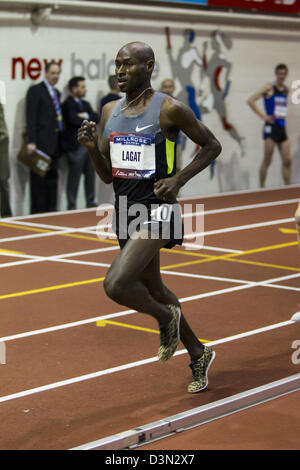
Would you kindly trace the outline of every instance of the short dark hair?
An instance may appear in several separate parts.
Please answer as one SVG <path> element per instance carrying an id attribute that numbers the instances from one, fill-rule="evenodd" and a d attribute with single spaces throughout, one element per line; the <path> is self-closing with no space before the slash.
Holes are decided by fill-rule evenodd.
<path id="1" fill-rule="evenodd" d="M 85 78 L 82 76 L 77 76 L 73 77 L 69 80 L 68 85 L 69 91 L 72 92 L 72 89 L 75 87 L 77 87 L 79 82 L 84 81 L 85 81 Z"/>
<path id="2" fill-rule="evenodd" d="M 45 67 L 45 72 L 47 73 L 50 69 L 52 65 L 57 65 L 61 70 L 61 66 L 60 63 L 57 62 L 53 60 L 49 62 L 46 62 Z"/>
<path id="3" fill-rule="evenodd" d="M 118 83 L 118 80 L 116 75 L 110 75 L 108 79 L 108 82 L 110 89 L 115 89 Z"/>
<path id="4" fill-rule="evenodd" d="M 278 64 L 275 68 L 275 72 L 276 74 L 278 70 L 286 70 L 284 71 L 288 72 L 288 68 L 286 64 L 282 63 Z"/>

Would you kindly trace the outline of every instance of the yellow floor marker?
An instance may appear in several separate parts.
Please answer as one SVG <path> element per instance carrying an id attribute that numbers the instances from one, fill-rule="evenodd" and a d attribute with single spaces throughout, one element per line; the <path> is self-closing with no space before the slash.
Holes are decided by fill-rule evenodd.
<path id="1" fill-rule="evenodd" d="M 17 251 L 10 250 L 0 249 L 0 253 L 11 254 L 24 255 L 25 253 Z"/>
<path id="2" fill-rule="evenodd" d="M 113 321 L 105 320 L 100 320 L 96 322 L 96 326 L 103 327 L 104 327 L 108 324 L 122 327 L 136 330 L 148 332 L 156 334 L 159 334 L 159 332 L 160 331 L 147 328 L 141 327 L 135 325 L 131 325 L 123 323 Z M 205 340 L 200 338 L 197 339 L 202 342 L 210 342 L 209 340 Z"/>
<path id="3" fill-rule="evenodd" d="M 283 232 L 281 233 L 290 234 L 296 234 L 297 232 L 297 230 L 295 229 L 279 228 L 279 231 Z"/>

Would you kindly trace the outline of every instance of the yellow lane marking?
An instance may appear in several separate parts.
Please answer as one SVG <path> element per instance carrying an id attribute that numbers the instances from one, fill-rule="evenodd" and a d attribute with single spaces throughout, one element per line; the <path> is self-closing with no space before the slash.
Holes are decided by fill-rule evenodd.
<path id="1" fill-rule="evenodd" d="M 15 254 L 24 255 L 25 253 L 18 251 L 14 251 L 10 250 L 0 249 L 0 253 L 11 254 Z"/>
<path id="2" fill-rule="evenodd" d="M 172 269 L 180 267 L 193 265 L 196 264 L 204 263 L 210 261 L 212 261 L 219 258 L 216 257 L 216 258 L 203 259 L 194 261 L 184 262 L 176 264 L 165 266 L 160 268 L 161 270 Z"/>
<path id="3" fill-rule="evenodd" d="M 260 262 L 250 261 L 246 260 L 234 259 L 228 259 L 225 261 L 229 261 L 254 265 L 279 269 L 287 270 L 299 272 L 300 270 L 300 268 L 292 267 L 285 266 L 272 264 Z"/>
<path id="4" fill-rule="evenodd" d="M 151 329 L 123 323 L 112 321 L 105 320 L 101 320 L 96 322 L 96 325 L 100 327 L 104 327 L 108 324 L 112 325 L 119 326 L 132 329 L 149 332 L 157 334 L 159 334 L 159 332 L 160 331 Z"/>
<path id="5" fill-rule="evenodd" d="M 180 254 L 183 255 L 187 255 L 197 257 L 207 258 L 208 259 L 215 258 L 214 256 L 210 255 L 203 254 L 187 251 L 183 250 L 169 249 L 164 248 L 160 250 L 162 251 L 172 253 Z"/>
<path id="6" fill-rule="evenodd" d="M 112 321 L 106 320 L 101 320 L 96 322 L 96 325 L 100 327 L 104 327 L 108 324 L 122 327 L 136 330 L 148 332 L 156 334 L 159 334 L 159 331 L 157 330 L 147 328 L 129 324 Z M 212 340 L 203 340 L 205 339 L 197 338 L 202 342 L 209 342 Z"/>
<path id="7" fill-rule="evenodd" d="M 291 242 L 282 244 L 268 246 L 244 251 L 241 253 L 236 253 L 225 255 L 220 256 L 219 259 L 227 259 L 235 257 L 242 256 L 249 254 L 256 253 L 273 250 L 287 247 L 297 245 L 298 243 L 296 240 L 295 242 Z"/>
<path id="8" fill-rule="evenodd" d="M 72 238 L 76 238 L 95 241 L 104 243 L 117 244 L 118 244 L 118 242 L 114 240 L 106 239 L 101 239 L 99 238 L 82 235 L 69 233 L 62 233 L 58 232 L 54 235 L 60 236 L 64 236 Z M 0 223 L 0 226 L 4 226 L 12 228 L 16 228 L 20 230 L 24 230 L 37 232 L 42 233 L 53 233 L 56 231 L 54 230 L 49 230 L 23 226 L 6 223 Z M 13 241 L 17 241 L 19 240 L 15 240 Z"/>
<path id="9" fill-rule="evenodd" d="M 227 261 L 238 262 L 255 265 L 280 269 L 295 271 L 300 271 L 300 268 L 296 268 L 292 267 L 258 262 L 245 260 L 239 260 L 235 258 L 238 256 L 242 256 L 243 254 L 259 252 L 274 249 L 282 248 L 287 246 L 296 245 L 298 242 L 294 242 L 290 243 L 277 245 L 250 250 L 240 253 L 229 254 L 220 256 L 211 257 L 207 259 L 203 259 L 189 262 L 180 263 L 172 265 L 166 266 L 159 268 L 162 270 L 203 263 L 216 260 L 223 260 Z M 105 277 L 100 278 L 91 279 L 68 284 L 53 286 L 31 290 L 22 292 L 18 292 L 0 296 L 0 300 L 10 298 L 26 295 L 44 292 L 82 285 L 94 283 L 103 281 Z"/>
<path id="10" fill-rule="evenodd" d="M 72 283 L 46 287 L 27 291 L 19 292 L 3 295 L 0 296 L 0 300 L 10 298 L 18 297 L 28 295 L 56 290 L 72 287 L 77 286 L 89 284 L 102 281 L 106 278 L 105 277 L 101 277 L 101 278 L 79 281 Z"/>
<path id="11" fill-rule="evenodd" d="M 12 228 L 15 228 L 20 230 L 31 231 L 46 233 L 51 232 L 51 231 L 43 229 L 41 229 L 30 227 L 13 224 L 1 222 L 0 225 L 1 226 Z"/>
<path id="12" fill-rule="evenodd" d="M 294 234 L 298 233 L 296 229 L 295 229 L 279 228 L 279 231 L 283 232 L 281 233 L 290 234 Z"/>

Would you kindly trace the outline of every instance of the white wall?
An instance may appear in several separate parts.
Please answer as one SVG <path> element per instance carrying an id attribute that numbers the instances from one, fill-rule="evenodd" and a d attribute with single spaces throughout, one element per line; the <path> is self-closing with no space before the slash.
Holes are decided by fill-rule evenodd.
<path id="1" fill-rule="evenodd" d="M 43 74 L 35 81 L 31 80 L 26 73 L 26 79 L 21 79 L 21 65 L 16 65 L 16 77 L 12 80 L 12 58 L 22 57 L 28 65 L 31 58 L 44 59 L 62 59 L 62 73 L 58 86 L 63 92 L 69 79 L 74 74 L 78 75 L 85 74 L 87 78 L 87 98 L 95 109 L 98 105 L 100 95 L 108 92 L 107 77 L 113 70 L 113 60 L 118 49 L 126 43 L 135 40 L 141 40 L 150 44 L 154 49 L 158 64 L 153 79 L 153 86 L 158 89 L 162 79 L 170 76 L 171 72 L 166 49 L 165 26 L 169 26 L 171 31 L 172 49 L 175 57 L 182 44 L 184 28 L 193 28 L 196 33 L 195 45 L 201 52 L 203 41 L 209 40 L 210 32 L 218 28 L 228 34 L 233 40 L 233 48 L 225 53 L 233 63 L 231 78 L 232 83 L 227 102 L 230 120 L 247 140 L 247 153 L 242 160 L 238 147 L 223 129 L 215 112 L 203 116 L 203 122 L 212 129 L 223 145 L 223 152 L 219 158 L 215 177 L 210 181 L 208 169 L 193 179 L 181 192 L 181 196 L 213 193 L 223 190 L 245 189 L 258 187 L 258 169 L 261 161 L 263 148 L 262 131 L 263 122 L 251 111 L 246 102 L 249 95 L 263 84 L 273 79 L 273 70 L 275 65 L 282 61 L 290 67 L 289 82 L 300 78 L 300 69 L 298 45 L 300 32 L 256 28 L 252 26 L 246 27 L 221 25 L 216 21 L 212 24 L 189 23 L 158 21 L 130 21 L 125 18 L 106 18 L 86 16 L 68 18 L 54 15 L 44 26 L 36 27 L 31 25 L 28 15 L 0 11 L 0 79 L 5 82 L 7 91 L 5 111 L 10 137 L 10 144 L 12 203 L 15 215 L 28 211 L 28 197 L 27 172 L 16 163 L 16 154 L 21 144 L 21 136 L 24 126 L 24 100 L 28 87 L 42 79 Z M 300 105 L 293 105 L 289 100 L 288 132 L 290 136 L 293 159 L 293 183 L 300 183 Z M 279 154 L 276 152 L 267 180 L 267 186 L 277 186 L 282 184 Z M 105 191 L 100 190 L 100 202 L 110 201 L 112 194 L 107 187 Z M 192 78 L 196 86 L 200 87 L 199 72 L 195 67 Z M 185 164 L 189 161 L 193 147 L 189 148 L 182 159 Z M 79 207 L 84 207 L 82 188 Z M 208 93 L 208 82 L 204 82 L 204 91 Z M 61 209 L 65 209 L 65 199 L 63 195 Z"/>

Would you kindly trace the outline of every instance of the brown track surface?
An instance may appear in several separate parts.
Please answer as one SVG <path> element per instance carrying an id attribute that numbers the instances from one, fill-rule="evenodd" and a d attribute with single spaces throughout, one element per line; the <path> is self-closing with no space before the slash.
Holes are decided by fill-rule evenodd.
<path id="1" fill-rule="evenodd" d="M 185 390 L 191 378 L 187 353 L 177 355 L 163 366 L 155 360 L 159 339 L 158 333 L 133 328 L 158 329 L 152 317 L 136 312 L 127 312 L 127 308 L 116 304 L 105 296 L 102 282 L 108 267 L 88 264 L 99 263 L 110 264 L 119 251 L 113 250 L 76 255 L 81 251 L 115 248 L 114 240 L 99 241 L 95 233 L 75 232 L 64 235 L 42 235 L 49 230 L 44 225 L 71 228 L 94 227 L 100 221 L 94 210 L 18 219 L 25 223 L 44 224 L 39 227 L 26 225 L 26 230 L 14 227 L 14 219 L 0 222 L 0 249 L 20 252 L 26 255 L 47 257 L 68 254 L 64 259 L 85 262 L 81 264 L 59 262 L 55 259 L 10 266 L 1 265 L 27 260 L 8 253 L 0 255 L 0 337 L 6 341 L 6 364 L 0 364 L 1 394 L 0 449 L 67 449 L 160 419 L 298 373 L 300 367 L 291 362 L 291 343 L 300 337 L 299 325 L 290 325 L 215 345 L 216 359 L 210 371 L 208 389 L 201 394 L 189 395 Z M 197 250 L 181 247 L 161 252 L 161 265 L 165 282 L 181 300 L 184 314 L 199 338 L 213 341 L 288 320 L 298 310 L 300 286 L 300 260 L 295 233 L 283 233 L 280 228 L 295 230 L 295 225 L 292 219 L 288 222 L 236 231 L 206 235 L 204 241 L 205 249 Z M 207 428 L 214 430 L 197 445 L 197 429 L 189 432 L 196 436 L 190 440 L 192 448 L 243 448 L 247 438 L 237 430 L 250 430 L 259 407 L 263 407 L 265 419 L 259 419 L 268 428 L 278 419 L 277 403 L 281 400 L 285 407 L 282 425 L 284 434 L 283 446 L 294 448 L 293 426 L 288 431 L 286 423 L 293 407 L 288 402 L 295 394 L 205 425 L 198 429 L 203 434 Z M 293 217 L 297 203 L 205 215 L 205 232 Z M 187 202 L 194 205 L 204 203 L 206 211 L 224 208 L 299 198 L 299 186 L 277 190 L 205 198 Z M 245 288 L 245 282 L 260 282 L 286 276 L 294 277 L 273 281 L 279 288 L 264 285 Z M 232 419 L 232 439 L 210 436 L 224 435 L 222 424 Z M 105 319 L 112 323 L 96 326 L 96 318 L 120 313 Z M 294 406 L 292 424 L 299 422 L 299 407 Z M 175 438 L 155 444 L 169 449 Z M 272 430 L 266 436 L 261 429 L 267 447 L 271 442 Z M 78 381 L 67 384 L 55 383 L 77 377 Z M 254 433 L 248 442 L 251 447 L 257 444 Z M 228 253 L 221 249 L 240 250 L 246 253 Z M 109 370 L 127 364 L 126 370 Z M 224 279 L 205 279 L 196 276 L 220 277 Z M 96 372 L 100 373 L 95 377 L 81 377 Z M 130 364 L 153 358 L 144 364 Z M 89 321 L 70 327 L 69 323 Z M 37 329 L 52 329 L 34 334 Z M 208 248 L 217 246 L 217 252 Z M 19 334 L 19 338 L 10 337 Z"/>

